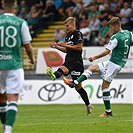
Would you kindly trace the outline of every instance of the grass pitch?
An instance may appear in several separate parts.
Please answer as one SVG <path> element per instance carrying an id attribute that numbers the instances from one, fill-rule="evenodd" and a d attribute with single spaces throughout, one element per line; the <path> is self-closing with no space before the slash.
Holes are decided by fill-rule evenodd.
<path id="1" fill-rule="evenodd" d="M 133 133 L 133 104 L 113 104 L 112 107 L 114 117 L 109 117 L 103 118 L 99 117 L 100 114 L 104 112 L 104 107 L 105 106 L 101 105 L 94 104 L 93 114 L 91 116 L 87 116 L 86 113 L 86 107 L 82 104 L 79 104 L 75 105 L 19 105 L 19 110 L 18 112 L 16 121 L 13 129 L 13 133 Z M 0 131 L 1 133 L 1 128 Z"/>

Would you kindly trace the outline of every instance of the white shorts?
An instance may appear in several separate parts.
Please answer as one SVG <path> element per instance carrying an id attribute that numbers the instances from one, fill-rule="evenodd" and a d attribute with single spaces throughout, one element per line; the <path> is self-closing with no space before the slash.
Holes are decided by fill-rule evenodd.
<path id="1" fill-rule="evenodd" d="M 0 70 L 0 93 L 4 94 L 2 93 L 6 92 L 8 94 L 20 94 L 18 93 L 23 92 L 24 77 L 24 73 L 23 69 L 18 69 L 16 70 Z"/>
<path id="2" fill-rule="evenodd" d="M 119 73 L 122 68 L 122 67 L 118 65 L 113 63 L 110 61 L 105 61 L 107 62 L 98 63 L 99 69 L 100 67 L 101 75 L 101 76 L 105 81 L 110 82 L 112 81 L 117 74 L 118 73 Z"/>

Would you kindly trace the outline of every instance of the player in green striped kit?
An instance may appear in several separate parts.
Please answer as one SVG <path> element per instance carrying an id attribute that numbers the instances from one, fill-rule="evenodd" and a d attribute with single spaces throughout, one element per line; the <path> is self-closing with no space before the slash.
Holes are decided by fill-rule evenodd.
<path id="1" fill-rule="evenodd" d="M 92 62 L 97 59 L 98 59 L 107 55 L 112 51 L 112 54 L 109 60 L 109 61 L 104 62 L 96 64 L 89 66 L 87 70 L 85 70 L 83 74 L 76 80 L 72 81 L 64 77 L 63 79 L 65 83 L 66 84 L 70 86 L 72 88 L 81 82 L 89 78 L 92 74 L 92 73 L 96 72 L 100 73 L 103 80 L 102 85 L 103 99 L 105 107 L 105 112 L 99 116 L 102 116 L 100 117 L 108 116 L 112 116 L 112 112 L 110 102 L 110 92 L 109 88 L 110 84 L 114 78 L 117 74 L 125 65 L 127 61 L 131 44 L 133 41 L 133 35 L 130 31 L 126 30 L 122 30 L 121 25 L 120 19 L 117 17 L 113 17 L 109 22 L 110 30 L 114 33 L 112 37 L 111 36 L 110 41 L 106 47 L 106 49 L 102 52 L 99 54 L 92 57 L 89 57 L 89 61 Z"/>
<path id="2" fill-rule="evenodd" d="M 16 116 L 17 110 L 18 112 L 18 107 L 17 103 L 20 91 L 21 92 L 23 92 L 24 74 L 22 62 L 21 53 L 21 45 L 25 48 L 31 64 L 34 64 L 35 61 L 32 48 L 30 44 L 31 38 L 29 31 L 28 25 L 27 25 L 26 21 L 23 20 L 19 18 L 15 15 L 15 9 L 17 4 L 17 0 L 3 0 L 2 2 L 5 12 L 4 14 L 0 16 L 0 92 L 1 96 L 0 101 L 0 114 L 3 126 L 2 133 L 12 133 L 12 128 L 14 124 Z M 6 100 L 2 99 L 3 94 L 6 94 L 8 105 L 6 105 Z"/>

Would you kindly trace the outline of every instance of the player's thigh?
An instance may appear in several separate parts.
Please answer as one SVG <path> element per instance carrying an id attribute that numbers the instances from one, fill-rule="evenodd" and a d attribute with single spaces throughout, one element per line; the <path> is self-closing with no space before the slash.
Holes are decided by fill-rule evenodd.
<path id="1" fill-rule="evenodd" d="M 7 71 L 2 71 L 1 69 L 0 74 L 0 93 L 3 94 L 7 91 L 6 90 L 5 85 L 6 85 L 5 80 L 7 74 L 5 72 Z"/>
<path id="2" fill-rule="evenodd" d="M 69 68 L 67 66 L 63 65 L 59 67 L 61 68 L 59 69 L 62 69 L 64 75 L 68 75 L 69 73 Z"/>
<path id="3" fill-rule="evenodd" d="M 84 68 L 83 65 L 76 63 L 78 64 L 75 63 L 70 69 L 70 73 L 73 80 L 75 80 L 80 77 L 83 72 L 84 72 Z"/>
<path id="4" fill-rule="evenodd" d="M 104 62 L 98 63 L 99 71 L 102 75 L 105 71 L 106 66 L 108 63 L 108 61 L 106 61 Z"/>
<path id="5" fill-rule="evenodd" d="M 78 61 L 80 62 L 75 62 L 77 61 L 73 62 L 65 62 L 59 67 L 63 70 L 64 74 L 65 75 L 69 75 L 67 74 L 75 75 L 76 73 L 76 75 L 80 73 L 81 75 L 83 71 L 84 70 L 82 62 Z"/>
<path id="6" fill-rule="evenodd" d="M 7 76 L 6 79 L 6 93 L 9 94 L 20 94 L 18 93 L 23 92 L 24 77 L 24 73 L 23 69 L 18 69 L 16 70 L 11 70 L 9 71 Z"/>
<path id="7" fill-rule="evenodd" d="M 88 68 L 88 71 L 89 69 L 92 73 L 96 72 L 100 73 L 100 69 L 98 64 L 92 64 L 94 65 L 90 65 Z"/>

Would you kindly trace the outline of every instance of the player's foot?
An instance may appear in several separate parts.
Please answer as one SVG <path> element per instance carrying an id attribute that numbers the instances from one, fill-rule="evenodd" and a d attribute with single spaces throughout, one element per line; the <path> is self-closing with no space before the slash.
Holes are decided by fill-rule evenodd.
<path id="1" fill-rule="evenodd" d="M 47 73 L 52 80 L 55 80 L 56 78 L 51 68 L 49 67 L 47 67 L 46 70 Z"/>
<path id="2" fill-rule="evenodd" d="M 63 77 L 63 80 L 66 85 L 67 85 L 71 84 L 72 80 L 66 79 L 68 78 Z"/>
<path id="3" fill-rule="evenodd" d="M 76 85 L 73 81 L 68 79 L 64 77 L 63 76 L 63 80 L 65 84 L 72 88 L 74 88 Z"/>
<path id="4" fill-rule="evenodd" d="M 91 115 L 92 113 L 93 106 L 90 104 L 87 106 L 86 107 L 87 111 L 87 115 Z"/>
<path id="5" fill-rule="evenodd" d="M 102 117 L 113 116 L 112 111 L 111 112 L 107 112 L 105 111 L 104 113 L 99 116 Z"/>

